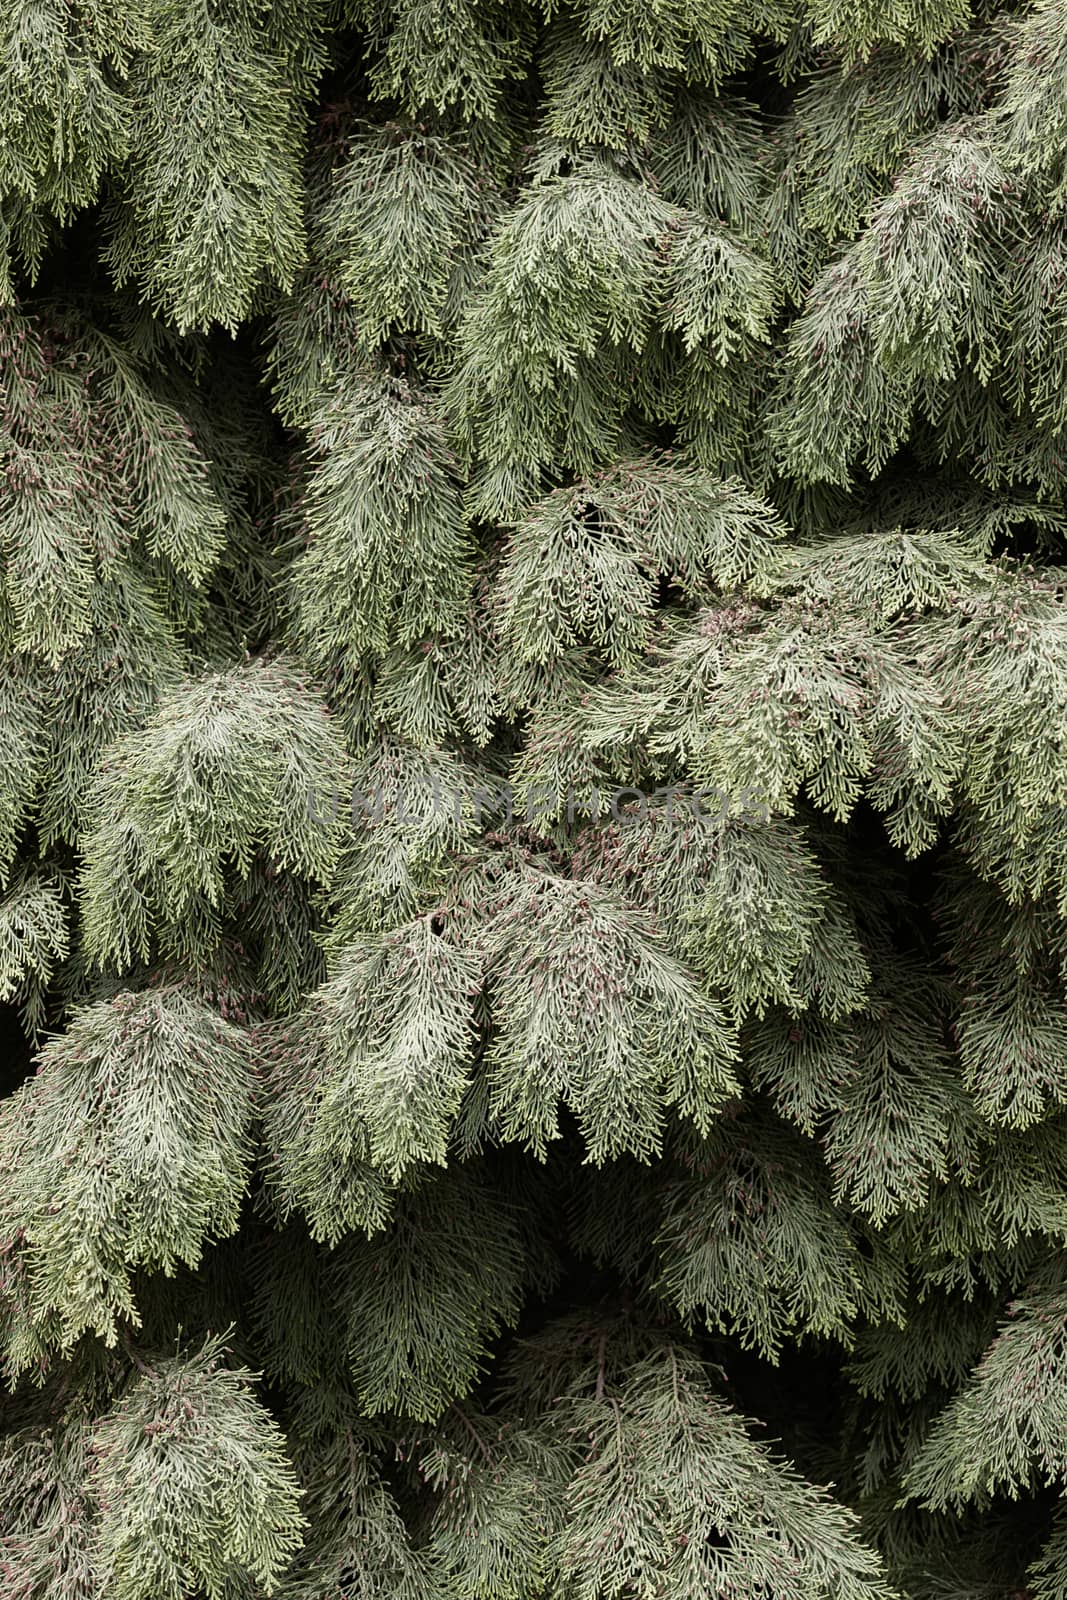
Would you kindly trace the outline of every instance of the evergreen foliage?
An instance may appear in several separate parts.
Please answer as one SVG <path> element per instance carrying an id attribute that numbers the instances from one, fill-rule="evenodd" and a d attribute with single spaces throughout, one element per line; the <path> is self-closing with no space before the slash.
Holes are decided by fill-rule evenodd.
<path id="1" fill-rule="evenodd" d="M 1065 1600 L 1067 1588 L 1067 28 L 1064 0 L 567 0 L 7 0 L 0 13 L 0 1388 L 0 1600 Z"/>

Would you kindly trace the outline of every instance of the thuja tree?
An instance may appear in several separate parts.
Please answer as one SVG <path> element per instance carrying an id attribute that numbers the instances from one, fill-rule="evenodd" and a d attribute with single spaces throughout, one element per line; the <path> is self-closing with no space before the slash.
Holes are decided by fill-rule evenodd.
<path id="1" fill-rule="evenodd" d="M 4 0 L 0 34 L 0 990 L 7 1023 L 0 1130 L 0 1596 L 16 1600 L 1058 1600 L 1067 1595 L 1067 283 L 1067 4 L 792 0 Z"/>

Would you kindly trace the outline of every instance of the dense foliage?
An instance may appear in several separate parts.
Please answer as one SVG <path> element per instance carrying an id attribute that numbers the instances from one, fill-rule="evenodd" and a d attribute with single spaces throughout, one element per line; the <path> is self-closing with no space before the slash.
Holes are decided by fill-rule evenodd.
<path id="1" fill-rule="evenodd" d="M 0 991 L 7 1023 L 0 1133 L 0 1597 L 45 1600 L 1065 1600 L 1067 1562 L 1067 5 L 921 0 L 4 0 L 0 21 Z"/>

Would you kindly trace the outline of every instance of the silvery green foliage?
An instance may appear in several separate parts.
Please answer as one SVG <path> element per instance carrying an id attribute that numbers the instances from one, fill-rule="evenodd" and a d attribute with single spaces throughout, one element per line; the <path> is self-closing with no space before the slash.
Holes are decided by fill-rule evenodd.
<path id="1" fill-rule="evenodd" d="M 156 707 L 147 739 L 143 729 L 120 738 L 103 756 L 83 846 L 86 866 L 80 884 L 87 951 L 102 965 L 110 960 L 125 968 L 150 953 L 150 929 L 157 929 L 179 958 L 210 950 L 228 868 L 245 877 L 257 858 L 305 876 L 326 880 L 336 857 L 340 828 L 331 816 L 324 824 L 314 801 L 345 781 L 347 766 L 343 748 L 320 698 L 283 659 L 239 664 L 183 683 Z"/>
<path id="2" fill-rule="evenodd" d="M 91 1487 L 100 1509 L 95 1554 L 99 1579 L 119 1600 L 179 1600 L 197 1588 L 213 1598 L 239 1593 L 254 1584 L 270 1595 L 301 1539 L 300 1491 L 279 1429 L 252 1391 L 253 1373 L 223 1364 L 220 1339 L 187 1356 L 175 1357 L 142 1370 L 94 1429 Z"/>
<path id="3" fill-rule="evenodd" d="M 0 1124 L 5 1268 L 18 1292 L 5 1313 L 9 1360 L 16 1371 L 29 1364 L 43 1336 L 68 1351 L 88 1329 L 113 1344 L 119 1319 L 140 1320 L 131 1287 L 132 1270 L 146 1267 L 172 1273 L 180 1261 L 195 1267 L 207 1242 L 235 1231 L 251 1160 L 252 1067 L 243 1033 L 193 996 L 178 989 L 125 993 L 77 1011 L 66 1031 L 45 1045 L 36 1075 L 4 1104 Z"/>
<path id="4" fill-rule="evenodd" d="M 69 952 L 68 915 L 60 880 L 47 874 L 23 868 L 10 881 L 0 903 L 0 1002 L 19 1002 L 28 1034 L 36 1034 L 43 1020 L 46 994 L 57 965 Z"/>
<path id="5" fill-rule="evenodd" d="M 1067 8 L 862 0 L 299 0 L 9 0 L 0 21 L 0 1022 L 0 1523 L 0 1600 L 889 1600 L 1061 1600 L 1067 1578 L 1063 1252 L 1067 1249 L 1067 507 L 1064 502 L 1067 371 Z"/>

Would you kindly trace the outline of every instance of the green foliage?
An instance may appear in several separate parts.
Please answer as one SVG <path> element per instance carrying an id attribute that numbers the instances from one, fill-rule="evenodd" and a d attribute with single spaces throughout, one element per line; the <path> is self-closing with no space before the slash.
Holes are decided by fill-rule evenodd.
<path id="1" fill-rule="evenodd" d="M 429 634 L 454 632 L 460 627 L 470 579 L 461 480 L 441 422 L 428 398 L 400 384 L 366 382 L 346 386 L 310 419 L 314 457 L 302 509 L 308 547 L 291 566 L 297 633 L 311 660 L 327 663 L 338 650 L 385 654 L 394 644 L 413 645 Z"/>
<path id="2" fill-rule="evenodd" d="M 117 1600 L 179 1600 L 196 1586 L 214 1600 L 250 1578 L 271 1595 L 303 1533 L 298 1490 L 281 1433 L 251 1392 L 252 1373 L 222 1365 L 218 1340 L 189 1356 L 172 1358 L 142 1372 L 95 1429 L 92 1486 L 101 1507 L 96 1558 L 101 1579 Z"/>
<path id="3" fill-rule="evenodd" d="M 1010 1321 L 1000 1330 L 983 1357 L 972 1378 L 937 1421 L 914 1462 L 908 1481 L 910 1491 L 935 1508 L 977 1499 L 981 1503 L 998 1490 L 1017 1492 L 1037 1478 L 1062 1483 L 1067 1469 L 1062 1450 L 1063 1428 L 1062 1407 L 1065 1321 L 1062 1287 L 1054 1279 L 1014 1304 Z M 1034 1375 L 1025 1386 L 1020 1381 L 1021 1372 Z"/>
<path id="4" fill-rule="evenodd" d="M 503 87 L 523 73 L 531 25 L 525 13 L 509 12 L 493 0 L 346 0 L 346 7 L 364 27 L 373 55 L 370 79 L 375 99 L 397 99 L 411 115 L 430 108 L 440 113 L 455 108 L 466 118 L 490 117 L 498 108 Z"/>
<path id="5" fill-rule="evenodd" d="M 58 963 L 67 956 L 69 948 L 68 916 L 61 882 L 55 877 L 23 868 L 18 871 L 0 902 L 0 1002 L 18 1001 L 28 1035 L 36 1035 L 43 1021 L 46 993 Z"/>
<path id="6" fill-rule="evenodd" d="M 454 1398 L 466 1395 L 484 1363 L 488 1341 L 518 1320 L 526 1267 L 519 1223 L 500 1191 L 460 1167 L 444 1179 L 433 1179 L 398 1200 L 389 1226 L 369 1239 L 350 1233 L 334 1257 L 340 1329 L 363 1412 L 391 1411 L 420 1420 L 434 1420 Z"/>
<path id="7" fill-rule="evenodd" d="M 657 946 L 646 920 L 595 885 L 525 868 L 503 890 L 482 935 L 497 1025 L 485 1061 L 489 1110 L 503 1138 L 520 1140 L 539 1155 L 559 1133 L 558 1104 L 563 1099 L 577 1118 L 591 1161 L 599 1162 L 626 1152 L 646 1156 L 658 1150 L 668 1107 L 674 1106 L 703 1130 L 738 1087 L 732 1071 L 734 1041 L 726 1013 L 676 958 Z"/>
<path id="8" fill-rule="evenodd" d="M 14 0 L 0 22 L 0 282 L 11 294 L 11 254 L 32 268 L 38 266 L 48 231 L 41 225 L 49 214 L 64 223 L 97 199 L 103 173 L 129 156 L 133 127 L 129 106 L 114 77 L 128 71 L 132 55 L 152 48 L 151 6 L 144 3 L 64 6 L 56 0 Z"/>
<path id="9" fill-rule="evenodd" d="M 394 124 L 383 128 L 372 126 L 350 142 L 348 160 L 335 174 L 332 192 L 320 220 L 325 250 L 337 263 L 338 283 L 350 303 L 366 347 L 372 351 L 395 328 L 439 337 L 457 321 L 466 260 L 484 233 L 493 209 L 493 192 L 488 174 L 480 170 L 463 144 Z"/>
<path id="10" fill-rule="evenodd" d="M 1060 1600 L 1067 1589 L 1067 1306 L 1067 669 L 1065 6 L 794 0 L 336 0 L 10 0 L 0 17 L 0 1546 L 0 1600 Z"/>
<path id="11" fill-rule="evenodd" d="M 484 286 L 474 295 L 459 334 L 457 363 L 450 381 L 450 405 L 459 437 L 482 464 L 472 505 L 481 516 L 507 516 L 532 497 L 542 472 L 558 472 L 565 463 L 584 473 L 613 452 L 625 404 L 619 383 L 627 349 L 642 350 L 659 290 L 655 243 L 675 212 L 652 192 L 600 163 L 586 162 L 569 175 L 545 177 L 507 214 L 492 241 Z"/>
<path id="12" fill-rule="evenodd" d="M 767 1592 L 790 1596 L 872 1597 L 891 1594 L 879 1579 L 874 1555 L 853 1540 L 853 1519 L 773 1459 L 748 1437 L 742 1421 L 720 1401 L 692 1353 L 668 1344 L 632 1368 L 623 1383 L 574 1398 L 567 1410 L 589 1447 L 567 1493 L 567 1522 L 560 1538 L 561 1573 L 583 1597 L 623 1595 L 654 1583 L 683 1598 L 715 1593 L 741 1600 L 757 1572 Z"/>
<path id="13" fill-rule="evenodd" d="M 247 0 L 215 5 L 206 0 L 156 0 L 152 49 L 137 59 L 126 86 L 134 126 L 111 213 L 106 258 L 119 284 L 136 279 L 145 297 L 181 330 L 219 323 L 233 329 L 247 313 L 265 279 L 288 288 L 303 260 L 305 244 L 301 206 L 301 140 L 293 58 L 304 53 L 318 7 L 314 4 L 281 12 L 285 35 L 275 40 Z"/>
<path id="14" fill-rule="evenodd" d="M 36 656 L 54 668 L 101 626 L 98 591 L 161 563 L 198 586 L 219 558 L 226 521 L 187 418 L 157 393 L 151 377 L 140 370 L 134 354 L 111 334 L 64 310 L 46 310 L 39 317 L 4 310 L 0 343 L 5 395 L 0 443 L 8 481 L 0 533 L 4 557 L 5 633 L 16 651 Z"/>
<path id="15" fill-rule="evenodd" d="M 663 1262 L 662 1291 L 683 1316 L 691 1319 L 698 1311 L 709 1326 L 733 1332 L 743 1345 L 755 1345 L 772 1358 L 778 1354 L 783 1340 L 804 1328 L 820 1334 L 845 1335 L 860 1303 L 862 1260 L 848 1224 L 833 1208 L 825 1171 L 815 1151 L 782 1126 L 763 1118 L 755 1126 L 734 1120 L 716 1127 L 707 1140 L 682 1158 L 690 1173 L 667 1187 L 657 1248 Z"/>
<path id="16" fill-rule="evenodd" d="M 88 1482 L 92 1437 L 90 1421 L 82 1408 L 71 1407 L 56 1428 L 23 1426 L 5 1436 L 0 1457 L 0 1478 L 9 1510 L 0 1539 L 0 1561 L 9 1593 L 18 1600 L 34 1600 L 42 1594 L 60 1600 L 80 1600 L 93 1594 L 96 1572 L 92 1549 L 95 1504 Z"/>
<path id="17" fill-rule="evenodd" d="M 278 1186 L 286 1205 L 298 1205 L 306 1212 L 314 1235 L 336 1244 L 350 1228 L 380 1228 L 388 1211 L 390 1185 L 423 1163 L 446 1165 L 452 1127 L 465 1091 L 475 1042 L 471 998 L 480 985 L 480 967 L 473 953 L 440 934 L 426 915 L 386 934 L 369 935 L 342 950 L 329 981 L 314 994 L 307 1019 L 278 1033 L 264 1122 Z"/>
<path id="18" fill-rule="evenodd" d="M 736 484 L 718 482 L 673 461 L 622 461 L 588 481 L 558 491 L 530 507 L 511 533 L 498 571 L 499 631 L 518 657 L 544 662 L 587 639 L 596 642 L 612 666 L 623 667 L 641 659 L 649 644 L 653 621 L 650 593 L 661 576 L 691 601 L 710 599 L 717 587 L 737 587 L 766 560 L 771 542 L 783 532 L 773 511 Z"/>
<path id="19" fill-rule="evenodd" d="M 98 962 L 116 961 L 124 970 L 137 958 L 148 960 L 155 923 L 167 954 L 209 950 L 229 865 L 246 876 L 258 852 L 274 867 L 326 879 L 335 858 L 339 828 L 332 818 L 323 823 L 314 802 L 342 785 L 347 769 L 343 748 L 318 697 L 283 660 L 239 664 L 178 686 L 160 705 L 143 730 L 115 742 L 102 761 L 84 848 L 86 865 L 81 883 L 86 949 Z"/>
<path id="20" fill-rule="evenodd" d="M 24 1291 L 5 1317 L 7 1366 L 17 1372 L 29 1363 L 42 1328 L 60 1348 L 69 1349 L 87 1328 L 113 1343 L 119 1317 L 138 1322 L 130 1276 L 136 1266 L 173 1272 L 179 1260 L 195 1268 L 207 1240 L 236 1231 L 249 1170 L 252 1078 L 247 1049 L 238 1030 L 181 990 L 122 995 L 76 1013 L 65 1033 L 46 1044 L 36 1074 L 4 1103 L 0 1129 L 4 1252 Z"/>

